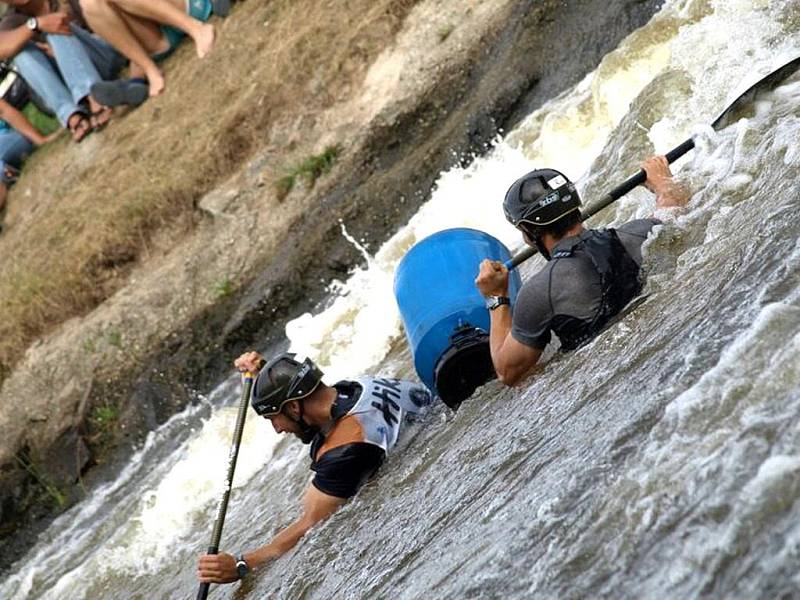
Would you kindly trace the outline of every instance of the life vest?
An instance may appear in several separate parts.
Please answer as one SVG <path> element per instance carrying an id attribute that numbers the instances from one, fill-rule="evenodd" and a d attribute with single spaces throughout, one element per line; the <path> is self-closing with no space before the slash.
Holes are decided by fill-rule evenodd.
<path id="1" fill-rule="evenodd" d="M 570 248 L 556 251 L 552 256 L 552 260 L 570 259 L 579 261 L 583 256 L 588 258 L 600 276 L 601 286 L 601 297 L 598 309 L 593 317 L 587 320 L 567 315 L 555 315 L 551 327 L 560 340 L 562 351 L 570 351 L 594 337 L 606 326 L 610 319 L 619 313 L 641 290 L 640 268 L 626 250 L 613 229 L 590 230 L 591 235 L 581 240 Z"/>
<path id="2" fill-rule="evenodd" d="M 400 430 L 409 413 L 418 413 L 431 403 L 432 399 L 429 391 L 421 385 L 413 382 L 386 378 L 361 377 L 354 380 L 361 386 L 361 392 L 354 406 L 343 416 L 336 420 L 321 444 L 312 446 L 311 453 L 313 460 L 318 460 L 325 452 L 340 446 L 353 443 L 366 443 L 378 446 L 388 453 L 396 444 Z"/>

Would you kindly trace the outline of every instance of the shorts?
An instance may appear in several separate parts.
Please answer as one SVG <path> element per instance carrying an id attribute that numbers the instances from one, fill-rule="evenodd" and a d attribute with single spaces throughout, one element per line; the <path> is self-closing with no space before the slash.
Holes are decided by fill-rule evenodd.
<path id="1" fill-rule="evenodd" d="M 182 30 L 168 25 L 162 25 L 161 29 L 169 45 L 167 49 L 152 56 L 153 60 L 157 62 L 162 61 L 174 52 L 178 45 L 186 35 Z M 192 17 L 200 21 L 207 22 L 211 15 L 213 10 L 212 0 L 187 0 L 187 14 Z"/>

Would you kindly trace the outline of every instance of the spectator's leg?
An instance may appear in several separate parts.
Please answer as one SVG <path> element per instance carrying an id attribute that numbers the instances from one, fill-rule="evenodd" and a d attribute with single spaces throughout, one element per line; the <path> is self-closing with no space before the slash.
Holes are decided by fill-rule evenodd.
<path id="1" fill-rule="evenodd" d="M 110 44 L 99 36 L 91 33 L 76 24 L 72 23 L 70 27 L 75 37 L 80 40 L 95 67 L 103 80 L 111 80 L 117 77 L 119 73 L 127 64 L 127 59 L 121 54 Z"/>
<path id="2" fill-rule="evenodd" d="M 91 87 L 102 80 L 83 43 L 79 38 L 73 35 L 48 34 L 47 40 L 53 52 L 55 60 L 76 104 L 87 99 L 91 111 L 92 127 L 99 128 L 105 125 L 112 116 L 112 111 L 98 103 L 91 95 Z"/>
<path id="3" fill-rule="evenodd" d="M 21 167 L 22 162 L 35 148 L 33 144 L 26 138 L 14 129 L 5 129 L 0 131 L 0 210 L 2 210 L 5 204 L 9 185 L 9 178 L 7 172 L 7 167 L 10 166 L 17 168 Z"/>
<path id="4" fill-rule="evenodd" d="M 6 182 L 5 166 L 10 165 L 18 169 L 21 167 L 22 163 L 35 149 L 34 144 L 24 136 L 14 129 L 0 130 L 0 160 L 4 163 L 3 168 L 0 172 L 0 177 Z"/>
<path id="5" fill-rule="evenodd" d="M 109 0 L 81 0 L 80 4 L 87 22 L 95 32 L 109 42 L 131 61 L 132 66 L 137 65 L 149 82 L 149 96 L 155 96 L 162 92 L 165 86 L 163 75 L 149 55 L 165 50 L 167 44 L 161 29 L 157 23 L 126 14 L 120 10 Z"/>
<path id="6" fill-rule="evenodd" d="M 71 92 L 75 104 L 79 103 L 90 94 L 91 86 L 102 79 L 81 42 L 77 37 L 70 35 L 62 35 L 50 34 L 45 37 L 52 50 L 54 57 L 63 78 Z"/>
<path id="7" fill-rule="evenodd" d="M 124 12 L 162 24 L 172 26 L 185 32 L 194 40 L 198 57 L 203 58 L 211 52 L 214 42 L 214 29 L 212 25 L 192 17 L 187 12 L 186 0 L 107 0 Z"/>
<path id="8" fill-rule="evenodd" d="M 57 73 L 54 66 L 41 50 L 32 45 L 28 45 L 16 55 L 13 61 L 15 67 L 30 86 L 55 114 L 62 126 L 68 127 L 71 116 L 82 111 Z"/>

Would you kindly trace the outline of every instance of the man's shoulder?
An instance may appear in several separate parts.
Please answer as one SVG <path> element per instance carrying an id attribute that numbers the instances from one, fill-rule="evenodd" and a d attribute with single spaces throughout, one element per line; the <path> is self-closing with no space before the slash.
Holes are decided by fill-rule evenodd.
<path id="1" fill-rule="evenodd" d="M 654 218 L 646 218 L 644 219 L 635 219 L 622 224 L 618 227 L 614 228 L 618 235 L 620 234 L 646 238 L 652 229 L 662 221 Z"/>
<path id="2" fill-rule="evenodd" d="M 618 238 L 628 254 L 635 261 L 637 265 L 641 265 L 642 261 L 642 245 L 648 237 L 653 228 L 661 223 L 659 220 L 651 218 L 649 219 L 638 219 L 626 222 L 615 229 Z"/>
<path id="3" fill-rule="evenodd" d="M 552 285 L 557 284 L 561 277 L 566 263 L 562 264 L 563 261 L 557 260 L 550 260 L 538 271 L 524 281 L 520 290 L 519 294 L 528 300 L 533 300 L 537 298 L 547 298 Z"/>

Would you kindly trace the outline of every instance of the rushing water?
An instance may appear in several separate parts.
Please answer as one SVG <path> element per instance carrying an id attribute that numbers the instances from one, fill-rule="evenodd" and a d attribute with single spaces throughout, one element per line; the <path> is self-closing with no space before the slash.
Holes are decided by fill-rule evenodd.
<path id="1" fill-rule="evenodd" d="M 513 391 L 489 383 L 454 415 L 440 406 L 408 432 L 379 475 L 358 497 L 287 555 L 246 584 L 213 588 L 211 597 L 352 598 L 624 597 L 629 598 L 800 598 L 800 292 L 800 204 L 796 190 L 800 166 L 800 77 L 759 98 L 739 121 L 716 134 L 707 125 L 737 89 L 800 52 L 800 3 L 789 0 L 671 0 L 648 25 L 630 36 L 580 85 L 544 106 L 469 167 L 444 173 L 430 202 L 338 290 L 338 298 L 324 312 L 296 320 L 287 330 L 294 347 L 319 359 L 331 379 L 366 371 L 412 377 L 410 362 L 391 293 L 392 271 L 405 251 L 423 236 L 450 226 L 473 226 L 516 244 L 516 232 L 503 222 L 500 203 L 508 184 L 532 166 L 552 166 L 578 178 L 587 201 L 622 179 L 650 152 L 664 152 L 694 132 L 699 146 L 681 165 L 679 175 L 695 192 L 686 213 L 666 223 L 646 246 L 649 300 L 589 345 L 570 355 L 551 357 L 537 376 Z M 0 598 L 186 598 L 195 594 L 194 563 L 208 541 L 214 501 L 219 493 L 238 391 L 235 377 L 154 433 L 120 476 L 57 520 L 0 586 Z M 222 546 L 236 552 L 259 545 L 299 514 L 299 498 L 309 479 L 305 446 L 276 436 L 264 420 L 249 419 Z M 599 215 L 598 222 L 616 223 L 652 212 L 652 197 L 641 188 Z M 536 258 L 522 272 L 540 268 Z"/>

